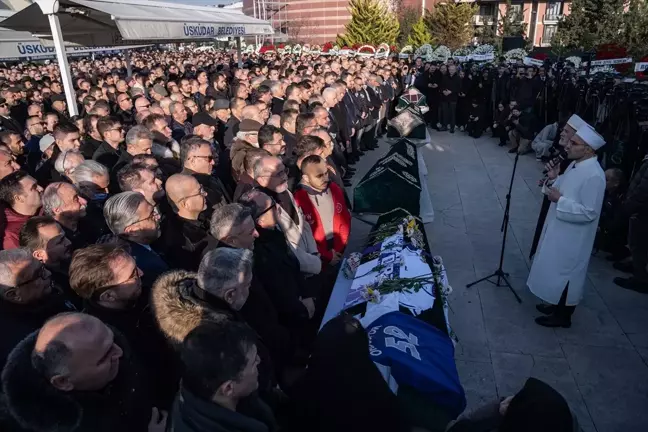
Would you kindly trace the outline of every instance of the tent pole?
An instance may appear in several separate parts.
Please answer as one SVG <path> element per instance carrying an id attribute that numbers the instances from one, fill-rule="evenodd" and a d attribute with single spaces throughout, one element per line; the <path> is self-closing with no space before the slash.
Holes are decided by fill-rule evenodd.
<path id="1" fill-rule="evenodd" d="M 125 50 L 124 53 L 124 58 L 126 63 L 127 73 L 127 78 L 130 78 L 132 75 L 132 64 L 130 56 L 130 52 L 129 50 Z"/>
<path id="2" fill-rule="evenodd" d="M 239 36 L 237 37 L 236 38 L 237 49 L 238 61 L 238 68 L 242 68 L 243 64 L 242 63 L 241 42 L 241 37 Z"/>
<path id="3" fill-rule="evenodd" d="M 66 55 L 60 22 L 58 16 L 55 14 L 48 14 L 48 17 L 51 29 L 60 71 L 62 83 L 65 91 L 68 110 L 70 116 L 78 115 L 78 111 L 69 64 Z"/>

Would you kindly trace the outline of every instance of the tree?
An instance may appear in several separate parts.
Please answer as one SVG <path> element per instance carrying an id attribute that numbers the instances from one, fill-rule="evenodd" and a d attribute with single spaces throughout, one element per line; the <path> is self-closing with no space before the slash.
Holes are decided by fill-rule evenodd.
<path id="1" fill-rule="evenodd" d="M 398 12 L 397 14 L 400 28 L 400 32 L 397 41 L 399 45 L 403 46 L 407 44 L 408 38 L 411 32 L 413 27 L 421 17 L 421 13 L 420 9 L 410 6 L 406 6 L 397 8 Z"/>
<path id="2" fill-rule="evenodd" d="M 642 58 L 648 54 L 648 3 L 644 0 L 629 0 L 627 13 L 624 14 L 624 24 L 623 41 L 622 46 L 626 47 L 630 55 L 637 60 Z"/>
<path id="3" fill-rule="evenodd" d="M 469 44 L 474 34 L 472 20 L 477 10 L 477 3 L 444 3 L 442 4 L 437 4 L 432 12 L 427 12 L 425 18 L 426 23 L 431 34 L 433 35 L 435 42 L 444 45 L 453 50 L 463 47 Z"/>
<path id="4" fill-rule="evenodd" d="M 314 32 L 315 27 L 310 15 L 303 15 L 296 18 L 292 18 L 288 23 L 286 32 L 289 37 L 289 40 L 293 43 L 310 43 L 311 36 Z"/>
<path id="5" fill-rule="evenodd" d="M 351 0 L 349 3 L 349 10 L 351 14 L 351 20 L 345 26 L 345 33 L 337 36 L 337 44 L 341 46 L 345 45 L 350 47 L 356 44 L 372 44 L 377 45 L 382 43 L 386 43 L 390 45 L 395 44 L 397 38 L 399 34 L 399 22 L 394 13 L 390 12 L 385 5 L 377 0 Z"/>
<path id="6" fill-rule="evenodd" d="M 525 36 L 525 29 L 526 25 L 524 22 L 524 10 L 512 8 L 511 0 L 507 0 L 506 3 L 505 12 L 499 23 L 499 32 L 502 37 L 510 37 Z"/>
<path id="7" fill-rule="evenodd" d="M 432 37 L 422 16 L 418 21 L 414 24 L 409 35 L 407 39 L 407 44 L 411 45 L 415 47 L 420 47 L 421 45 L 428 44 L 432 42 Z"/>
<path id="8" fill-rule="evenodd" d="M 623 44 L 625 35 L 625 16 L 624 10 L 627 5 L 628 0 L 573 0 L 570 6 L 570 14 L 559 22 L 555 37 L 563 45 L 568 48 L 590 51 L 603 44 L 614 43 Z"/>
<path id="9" fill-rule="evenodd" d="M 475 34 L 480 44 L 489 44 L 495 46 L 499 46 L 501 42 L 501 38 L 497 34 L 497 25 L 485 25 L 480 27 L 476 30 Z"/>

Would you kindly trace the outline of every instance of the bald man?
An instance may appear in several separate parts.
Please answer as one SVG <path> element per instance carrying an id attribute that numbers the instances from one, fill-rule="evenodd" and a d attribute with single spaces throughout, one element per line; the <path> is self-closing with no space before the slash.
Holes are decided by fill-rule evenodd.
<path id="1" fill-rule="evenodd" d="M 172 266 L 190 271 L 197 271 L 202 257 L 207 251 L 217 247 L 218 241 L 209 234 L 209 227 L 199 220 L 199 216 L 207 207 L 206 193 L 196 179 L 192 175 L 176 174 L 169 177 L 166 183 L 166 192 L 174 210 L 174 214 L 169 216 L 164 222 L 162 228 L 162 235 L 160 241 L 160 251 Z"/>
<path id="2" fill-rule="evenodd" d="M 9 356 L 2 377 L 9 413 L 24 430 L 90 430 L 95 431 L 164 430 L 167 415 L 152 407 L 141 381 L 142 371 L 135 370 L 135 365 L 124 352 L 125 345 L 121 336 L 116 334 L 98 319 L 86 314 L 69 313 L 56 316 L 45 323 L 38 333 L 34 332 L 18 344 Z M 110 392 L 104 391 L 110 385 Z"/>
<path id="3" fill-rule="evenodd" d="M 257 121 L 259 123 L 264 124 L 265 122 L 257 105 L 247 105 L 242 109 L 241 114 L 241 120 L 249 119 Z"/>

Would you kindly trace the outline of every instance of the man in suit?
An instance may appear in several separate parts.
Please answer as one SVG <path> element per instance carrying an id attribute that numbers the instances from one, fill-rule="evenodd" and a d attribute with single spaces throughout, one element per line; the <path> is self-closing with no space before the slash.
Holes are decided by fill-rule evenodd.
<path id="1" fill-rule="evenodd" d="M 349 164 L 355 163 L 359 158 L 350 151 L 351 128 L 348 125 L 345 112 L 341 108 L 338 102 L 338 92 L 333 88 L 330 87 L 323 90 L 322 95 L 325 101 L 325 105 L 329 112 L 332 121 L 337 127 L 337 131 L 336 140 L 339 146 L 344 152 Z"/>
<path id="2" fill-rule="evenodd" d="M 6 130 L 14 132 L 21 135 L 23 134 L 23 128 L 18 121 L 11 117 L 10 112 L 10 105 L 8 100 L 0 96 L 0 126 L 2 130 Z"/>
<path id="3" fill-rule="evenodd" d="M 140 192 L 129 191 L 117 194 L 108 199 L 104 206 L 103 213 L 107 224 L 112 233 L 127 243 L 138 268 L 142 270 L 143 274 L 141 278 L 143 288 L 149 291 L 158 276 L 170 269 L 167 264 L 150 246 L 160 237 L 160 216 L 153 205 L 152 206 Z"/>

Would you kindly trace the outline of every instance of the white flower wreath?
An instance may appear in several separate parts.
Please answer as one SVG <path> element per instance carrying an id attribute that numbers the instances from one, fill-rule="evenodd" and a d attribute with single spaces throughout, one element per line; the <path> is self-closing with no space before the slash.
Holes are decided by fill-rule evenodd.
<path id="1" fill-rule="evenodd" d="M 592 67 L 590 71 L 590 75 L 592 75 L 598 73 L 606 73 L 619 74 L 619 73 L 613 66 L 607 65 L 603 65 L 605 66 L 600 66 Z"/>
<path id="2" fill-rule="evenodd" d="M 386 58 L 388 57 L 390 52 L 390 48 L 388 44 L 384 43 L 381 43 L 377 48 L 375 55 L 376 58 Z"/>
<path id="3" fill-rule="evenodd" d="M 441 45 L 437 47 L 432 56 L 432 60 L 437 61 L 445 62 L 446 61 L 452 56 L 452 52 L 451 51 L 447 46 Z"/>
<path id="4" fill-rule="evenodd" d="M 473 52 L 473 54 L 481 55 L 490 53 L 495 51 L 494 47 L 492 45 L 488 44 L 484 44 L 477 46 Z"/>
<path id="5" fill-rule="evenodd" d="M 520 60 L 524 59 L 528 55 L 527 51 L 521 48 L 517 48 L 506 52 L 504 56 L 506 60 Z"/>
<path id="6" fill-rule="evenodd" d="M 434 53 L 434 49 L 429 44 L 425 44 L 421 46 L 415 51 L 415 56 L 418 57 L 422 57 L 426 59 L 427 60 L 431 58 Z"/>
<path id="7" fill-rule="evenodd" d="M 576 56 L 571 56 L 566 58 L 566 62 L 571 62 L 574 64 L 576 69 L 579 69 L 581 65 L 582 61 L 582 60 L 580 57 Z"/>

